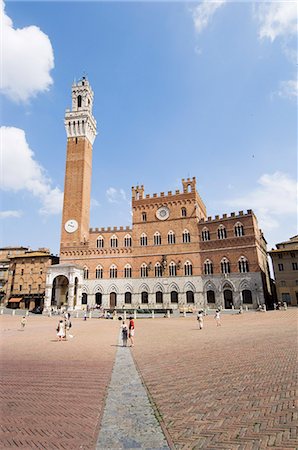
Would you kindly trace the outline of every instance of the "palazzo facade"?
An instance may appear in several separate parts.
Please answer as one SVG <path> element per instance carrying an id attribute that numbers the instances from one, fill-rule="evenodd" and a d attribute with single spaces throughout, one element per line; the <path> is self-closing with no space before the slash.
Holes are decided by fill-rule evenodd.
<path id="1" fill-rule="evenodd" d="M 106 309 L 148 309 L 163 310 L 167 309 L 220 307 L 225 308 L 244 306 L 255 308 L 260 304 L 264 304 L 270 295 L 270 283 L 265 239 L 258 225 L 256 217 L 251 210 L 211 217 L 207 215 L 206 206 L 197 191 L 195 178 L 182 179 L 182 189 L 150 195 L 145 193 L 144 185 L 132 187 L 132 226 L 100 228 L 89 228 L 92 161 L 92 147 L 96 134 L 96 122 L 92 114 L 93 92 L 87 79 L 83 78 L 72 86 L 72 109 L 65 112 L 65 123 L 67 138 L 67 152 L 60 250 L 60 264 L 50 267 L 47 274 L 45 309 L 62 305 L 70 309 L 82 309 L 99 305 Z"/>

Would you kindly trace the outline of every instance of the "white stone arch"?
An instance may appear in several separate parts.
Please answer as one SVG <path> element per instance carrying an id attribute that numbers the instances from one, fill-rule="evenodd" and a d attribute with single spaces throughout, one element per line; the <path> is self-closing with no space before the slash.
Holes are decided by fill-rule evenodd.
<path id="1" fill-rule="evenodd" d="M 165 290 L 162 284 L 161 283 L 157 283 L 154 285 L 153 292 L 155 293 L 159 291 L 163 293 L 165 293 Z"/>
<path id="2" fill-rule="evenodd" d="M 177 291 L 176 292 L 180 293 L 180 290 L 177 284 L 178 283 L 172 282 L 169 286 L 169 292 L 173 291 Z"/>
<path id="3" fill-rule="evenodd" d="M 115 285 L 117 284 L 112 283 L 114 284 L 110 284 L 108 287 L 107 292 L 109 295 L 111 292 L 115 292 L 117 295 L 119 292 L 119 290 L 117 286 Z"/>
<path id="4" fill-rule="evenodd" d="M 247 289 L 252 290 L 252 287 L 250 283 L 247 279 L 243 279 L 243 281 L 242 279 L 239 285 L 239 291 L 241 291 Z"/>
<path id="5" fill-rule="evenodd" d="M 104 293 L 103 290 L 102 286 L 98 284 L 98 285 L 95 286 L 93 290 L 93 294 L 99 293 L 103 294 Z"/>
<path id="6" fill-rule="evenodd" d="M 82 287 L 82 293 L 90 294 L 90 292 L 88 286 L 85 284 L 83 284 Z"/>
<path id="7" fill-rule="evenodd" d="M 184 287 L 184 292 L 191 291 L 195 293 L 196 291 L 194 284 L 190 282 L 187 282 Z"/>
<path id="8" fill-rule="evenodd" d="M 128 292 L 133 293 L 133 288 L 130 284 L 126 284 L 124 288 L 124 292 Z"/>
<path id="9" fill-rule="evenodd" d="M 139 288 L 139 293 L 144 292 L 150 293 L 150 289 L 147 283 L 142 283 Z"/>
<path id="10" fill-rule="evenodd" d="M 203 287 L 203 292 L 205 293 L 209 290 L 213 290 L 215 293 L 217 290 L 217 289 L 214 283 L 210 280 L 206 281 Z"/>

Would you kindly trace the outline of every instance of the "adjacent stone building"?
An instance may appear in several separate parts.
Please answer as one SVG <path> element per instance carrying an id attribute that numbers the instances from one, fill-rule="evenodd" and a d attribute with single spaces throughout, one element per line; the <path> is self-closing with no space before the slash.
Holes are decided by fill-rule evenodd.
<path id="1" fill-rule="evenodd" d="M 8 247 L 4 247 L 0 248 L 0 301 L 1 305 L 7 301 L 7 293 L 9 270 L 10 262 L 10 258 L 16 255 L 20 255 L 24 253 L 30 249 L 27 247 L 14 247 L 10 246 Z"/>
<path id="2" fill-rule="evenodd" d="M 298 304 L 298 234 L 287 241 L 276 244 L 276 249 L 272 249 L 269 253 L 272 260 L 275 277 L 277 297 L 277 300 L 281 302 L 287 302 L 288 305 L 297 306 Z"/>
<path id="3" fill-rule="evenodd" d="M 182 179 L 182 189 L 153 195 L 145 194 L 144 186 L 132 187 L 132 226 L 101 228 L 89 228 L 92 158 L 92 147 L 96 134 L 96 122 L 92 114 L 93 92 L 87 79 L 83 78 L 72 86 L 72 109 L 66 111 L 65 122 L 67 137 L 67 148 L 64 199 L 60 251 L 60 264 L 48 268 L 45 305 L 47 309 L 63 305 L 71 309 L 78 309 L 100 305 L 107 309 L 127 309 L 146 308 L 158 310 L 183 308 L 216 307 L 230 308 L 245 305 L 254 308 L 270 299 L 270 285 L 265 238 L 258 227 L 256 216 L 252 211 L 226 214 L 212 218 L 207 215 L 206 206 L 197 191 L 195 178 Z"/>
<path id="4" fill-rule="evenodd" d="M 7 305 L 14 308 L 31 309 L 38 306 L 43 307 L 45 291 L 46 275 L 48 267 L 59 262 L 58 256 L 52 255 L 48 249 L 41 248 L 37 250 L 29 250 L 21 251 L 17 254 L 15 253 L 8 255 L 9 263 L 9 269 L 8 274 L 6 295 L 4 301 Z"/>

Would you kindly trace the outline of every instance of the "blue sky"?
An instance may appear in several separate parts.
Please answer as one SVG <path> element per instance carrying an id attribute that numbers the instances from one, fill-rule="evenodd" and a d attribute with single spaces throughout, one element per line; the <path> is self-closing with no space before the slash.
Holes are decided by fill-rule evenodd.
<path id="1" fill-rule="evenodd" d="M 98 135 L 94 143 L 93 162 L 91 226 L 131 225 L 130 198 L 132 185 L 144 184 L 146 193 L 180 189 L 182 178 L 196 176 L 198 190 L 206 205 L 209 216 L 253 208 L 270 247 L 297 233 L 297 34 L 297 9 L 294 2 L 257 3 L 220 1 L 216 3 L 156 2 L 6 2 L 3 23 L 3 49 L 1 97 L 2 182 L 1 201 L 1 245 L 27 245 L 33 248 L 44 246 L 58 254 L 61 222 L 61 202 L 64 180 L 66 141 L 63 121 L 65 109 L 71 105 L 71 83 L 86 73 L 95 93 L 94 114 L 98 124 Z"/>

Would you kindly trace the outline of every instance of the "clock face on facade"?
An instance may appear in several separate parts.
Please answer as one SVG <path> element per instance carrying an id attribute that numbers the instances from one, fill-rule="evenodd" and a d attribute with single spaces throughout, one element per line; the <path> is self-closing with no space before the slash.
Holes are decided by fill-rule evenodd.
<path id="1" fill-rule="evenodd" d="M 75 232 L 78 228 L 78 223 L 75 219 L 71 219 L 66 222 L 64 227 L 66 231 L 66 232 L 71 233 Z"/>
<path id="2" fill-rule="evenodd" d="M 156 211 L 156 217 L 160 220 L 165 220 L 169 218 L 170 213 L 169 209 L 165 206 L 161 207 Z"/>

